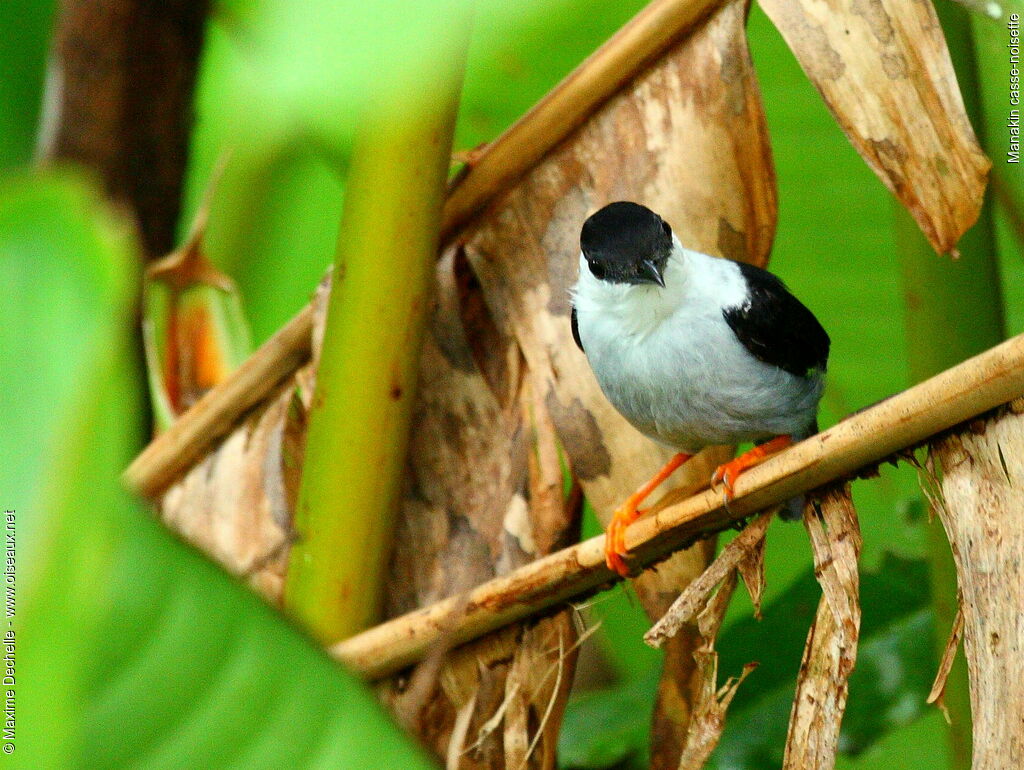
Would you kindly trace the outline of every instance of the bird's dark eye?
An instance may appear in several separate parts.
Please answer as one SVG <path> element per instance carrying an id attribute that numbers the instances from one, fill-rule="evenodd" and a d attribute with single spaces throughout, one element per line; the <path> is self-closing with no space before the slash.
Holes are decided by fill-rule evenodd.
<path id="1" fill-rule="evenodd" d="M 602 264 L 595 262 L 588 262 L 588 265 L 591 272 L 597 279 L 602 280 L 605 278 L 606 270 Z"/>
<path id="2" fill-rule="evenodd" d="M 662 220 L 662 228 L 666 236 L 670 238 L 672 237 L 672 230 L 668 222 Z"/>

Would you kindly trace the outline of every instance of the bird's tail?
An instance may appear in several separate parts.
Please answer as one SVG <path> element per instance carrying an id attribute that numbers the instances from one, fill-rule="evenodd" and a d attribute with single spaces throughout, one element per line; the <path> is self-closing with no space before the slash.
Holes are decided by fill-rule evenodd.
<path id="1" fill-rule="evenodd" d="M 779 512 L 779 518 L 785 521 L 796 521 L 801 519 L 803 514 L 803 510 L 806 500 L 805 495 L 801 495 L 791 498 L 785 502 Z"/>

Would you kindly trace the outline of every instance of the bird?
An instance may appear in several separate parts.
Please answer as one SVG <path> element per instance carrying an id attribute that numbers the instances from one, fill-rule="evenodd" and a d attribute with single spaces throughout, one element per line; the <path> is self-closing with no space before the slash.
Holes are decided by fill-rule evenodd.
<path id="1" fill-rule="evenodd" d="M 793 295 L 776 275 L 753 265 L 701 253 L 683 246 L 667 221 L 646 206 L 626 200 L 608 204 L 586 219 L 581 229 L 578 279 L 571 291 L 571 331 L 607 400 L 641 433 L 677 452 L 661 470 L 622 503 L 613 515 L 605 537 L 605 564 L 621 576 L 629 576 L 624 530 L 643 513 L 638 505 L 679 467 L 705 446 L 755 443 L 754 448 L 715 470 L 710 485 L 723 484 L 726 503 L 733 498 L 735 481 L 742 472 L 793 443 L 817 433 L 817 413 L 824 386 L 831 339 L 812 312 Z M 798 501 L 780 513 L 785 518 L 799 518 L 801 505 Z"/>

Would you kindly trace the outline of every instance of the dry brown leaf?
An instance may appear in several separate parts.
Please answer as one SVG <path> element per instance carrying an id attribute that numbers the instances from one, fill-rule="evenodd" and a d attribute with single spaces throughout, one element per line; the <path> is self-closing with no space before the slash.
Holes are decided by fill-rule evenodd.
<path id="1" fill-rule="evenodd" d="M 961 600 L 959 596 L 957 610 L 932 687 L 926 701 L 929 705 L 935 703 L 942 712 L 948 725 L 951 721 L 949 712 L 944 703 L 945 687 L 962 637 L 964 620 Z"/>
<path id="2" fill-rule="evenodd" d="M 685 623 L 696 617 L 702 644 L 692 652 L 696 667 L 695 696 L 686 734 L 679 748 L 678 768 L 688 770 L 702 767 L 717 744 L 724 728 L 726 711 L 740 684 L 757 664 L 748 664 L 738 678 L 732 678 L 719 689 L 717 682 L 718 657 L 714 644 L 738 580 L 737 574 L 740 563 L 763 562 L 764 541 L 767 528 L 774 514 L 774 510 L 762 514 L 751 523 L 728 545 L 703 574 L 689 584 L 663 617 L 644 637 L 648 644 L 659 647 L 674 638 Z M 759 575 L 763 584 L 763 574 L 754 569 L 753 575 Z"/>
<path id="3" fill-rule="evenodd" d="M 764 558 L 750 555 L 762 551 L 767 529 L 776 511 L 772 510 L 761 514 L 749 524 L 725 547 L 714 561 L 699 577 L 692 581 L 673 603 L 664 616 L 645 634 L 644 639 L 651 646 L 660 647 L 703 610 L 716 586 L 725 579 L 735 581 L 735 571 L 740 564 L 751 558 Z M 702 635 L 706 638 L 709 634 L 702 631 Z"/>
<path id="4" fill-rule="evenodd" d="M 943 34 L 930 0 L 762 0 L 761 6 L 776 25 L 857 151 L 915 218 L 934 248 L 941 253 L 952 252 L 963 233 L 975 222 L 980 212 L 990 162 L 980 148 L 965 111 Z"/>
<path id="5" fill-rule="evenodd" d="M 165 492 L 158 505 L 163 522 L 226 567 L 231 573 L 244 577 L 272 603 L 279 603 L 291 540 L 291 524 L 297 490 L 297 479 L 293 475 L 293 458 L 286 458 L 284 434 L 288 429 L 288 414 L 294 412 L 294 386 L 288 382 L 278 389 L 273 399 L 255 411 L 216 448 Z"/>
<path id="6" fill-rule="evenodd" d="M 749 674 L 758 667 L 756 663 L 746 664 L 738 677 L 730 677 L 722 687 L 717 687 L 718 654 L 699 649 L 695 654 L 700 685 L 686 739 L 678 766 L 679 770 L 700 770 L 704 766 L 720 739 L 725 726 L 726 712 L 739 687 Z"/>
<path id="7" fill-rule="evenodd" d="M 726 712 L 741 682 L 757 667 L 756 663 L 747 663 L 739 677 L 730 678 L 720 689 L 717 683 L 718 667 L 718 656 L 714 646 L 729 603 L 737 583 L 737 573 L 732 569 L 726 576 L 718 590 L 698 615 L 698 625 L 702 639 L 701 645 L 694 653 L 697 669 L 698 686 L 692 715 L 678 766 L 679 770 L 698 770 L 703 767 L 719 740 L 725 725 Z"/>
<path id="8" fill-rule="evenodd" d="M 750 597 L 756 619 L 761 620 L 761 608 L 765 584 L 765 559 L 766 537 L 762 535 L 746 552 L 737 565 L 738 570 Z"/>
<path id="9" fill-rule="evenodd" d="M 775 179 L 764 116 L 745 40 L 745 2 L 728 2 L 701 28 L 629 85 L 459 236 L 498 326 L 520 343 L 530 380 L 551 417 L 575 473 L 602 521 L 607 521 L 616 505 L 664 463 L 669 453 L 641 436 L 604 399 L 582 353 L 575 347 L 570 334 L 568 289 L 576 279 L 579 230 L 587 215 L 612 200 L 629 199 L 645 203 L 667 218 L 685 244 L 708 253 L 764 265 L 773 239 L 776 215 Z M 666 657 L 668 669 L 661 682 L 652 743 L 654 767 L 676 767 L 690 709 L 693 638 L 680 634 Z M 714 545 L 708 542 L 671 558 L 634 581 L 641 602 L 651 617 L 660 617 L 681 589 L 705 568 Z M 706 484 L 714 467 L 730 457 L 730 449 L 716 448 L 699 455 L 677 474 L 675 483 L 692 492 Z"/>
<path id="10" fill-rule="evenodd" d="M 988 770 L 1024 766 L 1024 689 L 1020 688 L 1024 677 L 1024 616 L 1020 609 L 1024 603 L 1024 498 L 1024 416 L 1011 409 L 983 421 L 974 421 L 961 432 L 942 438 L 932 446 L 942 468 L 941 490 L 945 504 L 937 509 L 950 542 L 957 570 L 963 620 L 963 645 L 970 678 L 973 744 L 973 767 Z"/>
<path id="11" fill-rule="evenodd" d="M 842 717 L 844 713 L 848 691 L 848 678 L 855 664 L 860 623 L 859 584 L 857 565 L 861 544 L 859 526 L 847 483 L 843 488 L 831 488 L 820 497 L 820 505 L 805 505 L 804 521 L 810 535 L 814 555 L 815 573 L 823 592 L 814 621 L 809 631 L 798 678 L 787 738 L 783 767 L 789 769 L 830 768 L 834 766 Z"/>

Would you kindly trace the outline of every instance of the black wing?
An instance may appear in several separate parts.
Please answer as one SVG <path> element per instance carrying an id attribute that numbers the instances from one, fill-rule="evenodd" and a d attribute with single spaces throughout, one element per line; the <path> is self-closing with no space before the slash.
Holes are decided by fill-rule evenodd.
<path id="1" fill-rule="evenodd" d="M 583 346 L 580 336 L 577 314 L 574 305 L 571 309 L 571 328 L 573 339 L 580 350 L 585 352 Z"/>
<path id="2" fill-rule="evenodd" d="M 810 369 L 826 369 L 830 343 L 829 336 L 812 313 L 790 293 L 783 282 L 773 274 L 749 264 L 737 263 L 749 287 L 749 300 L 740 306 L 723 310 L 725 320 L 741 342 L 754 357 L 798 376 L 806 376 Z"/>

